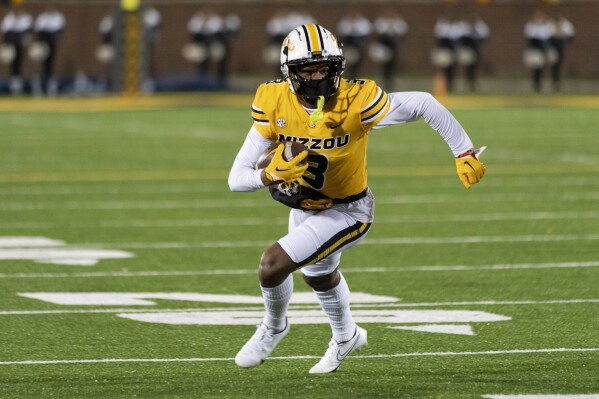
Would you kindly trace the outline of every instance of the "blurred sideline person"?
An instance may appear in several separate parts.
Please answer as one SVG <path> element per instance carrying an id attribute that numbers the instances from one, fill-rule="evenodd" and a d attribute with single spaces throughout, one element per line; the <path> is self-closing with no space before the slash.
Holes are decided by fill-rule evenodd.
<path id="1" fill-rule="evenodd" d="M 477 71 L 481 61 L 481 46 L 484 41 L 488 39 L 489 35 L 489 29 L 487 24 L 478 16 L 473 17 L 462 21 L 463 26 L 457 54 L 457 61 L 465 70 L 466 80 L 470 91 L 473 92 L 477 90 Z"/>
<path id="2" fill-rule="evenodd" d="M 566 47 L 568 46 L 575 36 L 575 29 L 573 24 L 569 20 L 562 16 L 558 16 L 556 19 L 552 20 L 553 28 L 553 32 L 550 41 L 550 46 L 555 52 L 555 58 L 551 66 L 551 74 L 554 91 L 560 91 L 561 87 L 561 72 L 565 56 Z"/>
<path id="3" fill-rule="evenodd" d="M 283 40 L 292 29 L 303 24 L 317 23 L 313 16 L 306 12 L 281 9 L 276 12 L 268 21 L 266 25 L 266 30 L 269 37 L 269 42 L 263 51 L 262 57 L 265 63 L 276 67 L 276 71 L 280 70 L 280 47 Z"/>
<path id="4" fill-rule="evenodd" d="M 113 12 L 111 11 L 104 16 L 100 21 L 98 27 L 98 31 L 100 35 L 100 42 L 95 53 L 97 61 L 104 66 L 104 76 L 101 77 L 98 86 L 98 90 L 102 92 L 114 89 L 114 83 L 112 77 L 112 70 L 116 55 L 115 40 L 114 21 Z"/>
<path id="5" fill-rule="evenodd" d="M 235 40 L 241 29 L 241 19 L 236 13 L 229 13 L 223 16 L 224 22 L 224 29 L 221 35 L 223 46 L 224 44 L 224 54 L 218 66 L 217 73 L 221 79 L 226 80 L 229 72 L 228 69 L 232 52 L 233 43 Z"/>
<path id="6" fill-rule="evenodd" d="M 114 44 L 114 21 L 112 13 L 107 13 L 101 20 L 98 26 L 98 30 L 101 36 L 101 44 Z"/>
<path id="7" fill-rule="evenodd" d="M 11 0 L 11 10 L 4 16 L 0 26 L 2 34 L 2 44 L 0 48 L 0 60 L 4 63 L 10 65 L 10 71 L 9 88 L 12 94 L 18 95 L 23 93 L 25 89 L 25 83 L 22 74 L 23 55 L 24 49 L 30 44 L 33 24 L 33 19 L 31 15 L 23 9 L 24 0 Z"/>
<path id="8" fill-rule="evenodd" d="M 555 53 L 551 51 L 550 42 L 554 28 L 550 21 L 542 11 L 538 10 L 534 14 L 530 20 L 525 25 L 524 30 L 524 34 L 527 41 L 527 47 L 524 53 L 524 64 L 531 70 L 532 85 L 534 92 L 541 92 L 542 88 L 542 82 L 543 72 L 547 65 L 555 59 Z"/>
<path id="9" fill-rule="evenodd" d="M 231 52 L 232 42 L 241 27 L 241 20 L 236 14 L 232 13 L 222 16 L 210 9 L 201 9 L 193 15 L 189 21 L 187 26 L 191 42 L 185 46 L 183 50 L 184 56 L 187 60 L 196 64 L 200 75 L 208 74 L 211 63 L 213 65 L 217 76 L 224 81 L 227 76 L 227 69 L 229 62 Z"/>
<path id="10" fill-rule="evenodd" d="M 445 17 L 441 17 L 437 19 L 434 28 L 434 35 L 437 41 L 436 47 L 431 52 L 431 60 L 434 66 L 438 68 L 442 71 L 445 81 L 446 88 L 448 92 L 452 92 L 454 88 L 455 73 L 457 65 L 457 52 L 461 38 L 465 35 L 467 28 L 466 24 L 462 21 Z"/>
<path id="11" fill-rule="evenodd" d="M 147 66 L 146 67 L 146 75 L 142 83 L 143 91 L 148 92 L 154 92 L 156 85 L 155 81 L 156 77 L 156 48 L 161 39 L 161 34 L 160 30 L 162 25 L 162 15 L 157 8 L 151 6 L 147 6 L 142 8 L 142 16 L 144 31 L 144 47 Z"/>
<path id="12" fill-rule="evenodd" d="M 368 19 L 358 12 L 350 12 L 342 17 L 337 24 L 337 29 L 341 42 L 343 42 L 347 66 L 347 73 L 350 78 L 355 78 L 359 77 L 367 42 L 373 30 L 372 24 Z"/>
<path id="13" fill-rule="evenodd" d="M 58 82 L 54 74 L 54 65 L 59 42 L 61 36 L 66 26 L 66 20 L 63 14 L 54 6 L 50 3 L 45 10 L 36 17 L 34 25 L 35 41 L 29 48 L 29 55 L 32 60 L 41 64 L 41 76 L 39 81 L 35 82 L 33 91 L 44 92 L 50 95 L 56 95 L 58 91 Z"/>
<path id="14" fill-rule="evenodd" d="M 268 187 L 273 198 L 290 207 L 288 233 L 264 251 L 259 264 L 259 279 L 265 305 L 266 315 L 254 334 L 235 357 L 236 364 L 241 368 L 259 367 L 291 329 L 286 313 L 293 290 L 293 273 L 299 269 L 306 283 L 312 288 L 329 320 L 333 336 L 322 358 L 310 369 L 309 373 L 328 373 L 336 371 L 346 356 L 367 344 L 367 331 L 355 323 L 350 310 L 350 293 L 346 280 L 338 268 L 342 252 L 361 242 L 368 232 L 374 218 L 374 197 L 367 185 L 366 150 L 370 130 L 423 119 L 445 140 L 454 156 L 459 177 L 466 188 L 480 180 L 486 169 L 476 156 L 470 138 L 451 113 L 429 94 L 422 92 L 405 92 L 387 93 L 371 80 L 342 80 L 345 61 L 341 46 L 331 32 L 319 25 L 309 24 L 297 27 L 285 38 L 280 53 L 283 78 L 262 84 L 257 90 L 251 109 L 254 122 L 234 161 L 228 180 L 230 189 L 235 192 L 248 192 Z M 259 159 L 276 141 L 298 141 L 309 146 L 311 152 L 304 151 L 288 162 L 283 157 L 284 144 L 278 145 L 269 164 L 262 169 L 256 169 Z"/>
<path id="15" fill-rule="evenodd" d="M 393 76 L 396 70 L 398 57 L 400 51 L 400 47 L 409 30 L 409 26 L 399 13 L 393 10 L 391 10 L 375 19 L 374 24 L 375 41 L 369 47 L 369 54 L 371 59 L 376 63 L 382 65 L 383 79 L 385 86 L 391 89 L 393 84 Z"/>

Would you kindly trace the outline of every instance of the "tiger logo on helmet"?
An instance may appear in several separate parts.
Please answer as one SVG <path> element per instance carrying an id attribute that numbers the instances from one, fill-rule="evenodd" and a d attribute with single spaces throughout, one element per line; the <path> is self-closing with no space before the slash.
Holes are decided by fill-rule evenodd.
<path id="1" fill-rule="evenodd" d="M 330 31 L 317 24 L 306 24 L 297 27 L 284 39 L 281 49 L 281 70 L 283 77 L 287 82 L 291 91 L 309 104 L 316 105 L 319 97 L 324 97 L 325 102 L 335 95 L 339 88 L 341 76 L 345 68 L 345 59 L 342 52 L 341 45 Z M 298 72 L 301 67 L 311 64 L 322 64 L 329 65 L 329 72 L 327 76 L 318 80 L 307 80 L 300 77 Z"/>

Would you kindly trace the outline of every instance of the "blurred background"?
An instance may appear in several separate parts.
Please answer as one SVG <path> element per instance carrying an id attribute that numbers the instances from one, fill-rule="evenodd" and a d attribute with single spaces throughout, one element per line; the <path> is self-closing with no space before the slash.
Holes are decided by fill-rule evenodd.
<path id="1" fill-rule="evenodd" d="M 0 95 L 36 96 L 95 95 L 106 93 L 152 93 L 162 91 L 227 91 L 252 92 L 260 82 L 279 77 L 279 51 L 282 40 L 293 27 L 308 22 L 319 23 L 335 33 L 343 44 L 347 61 L 346 78 L 374 78 L 389 91 L 404 90 L 427 90 L 439 95 L 449 92 L 486 94 L 538 92 L 599 93 L 599 29 L 596 19 L 599 14 L 599 2 L 592 0 L 353 0 L 220 0 L 2 0 L 0 7 L 1 33 L 0 58 Z"/>

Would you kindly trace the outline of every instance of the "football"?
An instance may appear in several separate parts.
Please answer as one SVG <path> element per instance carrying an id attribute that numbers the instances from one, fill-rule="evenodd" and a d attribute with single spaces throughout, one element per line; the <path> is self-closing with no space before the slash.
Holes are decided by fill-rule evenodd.
<path id="1" fill-rule="evenodd" d="M 290 161 L 296 156 L 303 151 L 307 151 L 308 149 L 306 146 L 298 142 L 290 141 L 282 142 L 285 146 L 283 153 L 283 157 L 286 161 Z M 274 152 L 281 142 L 276 142 L 268 148 L 259 158 L 255 169 L 263 169 L 267 167 L 271 161 L 274 154 Z"/>

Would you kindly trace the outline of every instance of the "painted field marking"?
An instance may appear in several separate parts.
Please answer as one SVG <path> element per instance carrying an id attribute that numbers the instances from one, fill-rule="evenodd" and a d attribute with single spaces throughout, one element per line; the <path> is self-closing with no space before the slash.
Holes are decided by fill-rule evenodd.
<path id="1" fill-rule="evenodd" d="M 275 201 L 267 201 L 262 197 L 257 199 L 245 198 L 226 200 L 221 199 L 193 200 L 139 200 L 119 201 L 113 200 L 95 201 L 65 201 L 57 203 L 37 202 L 8 202 L 0 203 L 0 211 L 10 212 L 15 211 L 71 210 L 115 210 L 138 209 L 201 209 L 224 208 L 240 208 L 272 206 L 279 206 Z M 481 201 L 490 202 L 529 202 L 534 201 L 543 202 L 547 201 L 558 202 L 581 201 L 593 201 L 599 199 L 599 192 L 583 192 L 577 193 L 561 192 L 554 195 L 545 195 L 541 197 L 537 194 L 519 193 L 498 195 L 494 194 L 480 194 L 474 197 L 460 197 L 461 202 L 477 202 Z M 394 196 L 377 196 L 377 205 L 426 204 L 451 203 L 459 196 L 453 195 L 396 195 Z"/>
<path id="2" fill-rule="evenodd" d="M 166 194 L 187 194 L 206 193 L 221 194 L 229 192 L 214 180 L 205 182 L 201 185 L 186 183 L 176 183 L 162 182 L 146 186 L 137 187 L 127 184 L 110 185 L 110 182 L 101 182 L 102 186 L 96 185 L 89 187 L 58 182 L 49 186 L 45 183 L 41 186 L 28 185 L 27 187 L 4 187 L 0 192 L 0 197 L 21 196 L 33 197 L 38 196 L 63 196 L 84 195 L 117 195 L 158 194 L 162 196 Z M 504 188 L 509 187 L 542 187 L 546 188 L 549 184 L 553 187 L 587 187 L 599 186 L 599 179 L 582 177 L 563 179 L 552 177 L 550 183 L 543 179 L 522 179 L 512 178 L 506 179 L 497 176 L 493 179 L 484 182 L 487 188 L 498 187 Z M 418 181 L 408 181 L 406 187 L 413 189 L 424 188 L 430 188 L 431 182 L 422 182 L 420 178 Z M 450 179 L 435 183 L 436 188 L 455 188 L 455 181 Z M 472 213 L 466 215 L 473 217 Z"/>
<path id="3" fill-rule="evenodd" d="M 51 247 L 61 247 L 65 245 L 65 241 L 51 239 L 44 237 L 16 236 L 8 236 L 6 237 L 0 237 L 0 251 L 2 251 L 6 248 L 27 248 L 44 247 L 42 248 Z"/>
<path id="4" fill-rule="evenodd" d="M 438 237 L 403 237 L 367 238 L 360 245 L 422 245 L 490 243 L 521 242 L 550 242 L 573 241 L 595 241 L 599 240 L 599 234 L 568 234 L 564 235 L 545 235 L 497 236 L 492 235 L 482 236 Z M 246 241 L 194 241 L 184 242 L 180 241 L 166 242 L 143 242 L 87 243 L 79 244 L 88 247 L 100 248 L 111 247 L 117 247 L 125 249 L 173 249 L 206 248 L 242 248 L 265 247 L 271 246 L 274 240 L 258 240 L 254 241 L 248 240 Z"/>
<path id="5" fill-rule="evenodd" d="M 399 302 L 399 298 L 355 292 L 351 296 L 352 303 L 367 306 L 373 304 L 384 304 L 386 308 L 376 307 L 372 309 L 354 309 L 352 315 L 357 323 L 369 323 L 410 324 L 414 331 L 465 335 L 475 335 L 473 330 L 468 324 L 462 327 L 448 326 L 444 323 L 474 323 L 504 321 L 511 320 L 511 317 L 479 310 L 417 309 L 410 310 L 400 309 L 389 309 L 387 305 Z M 77 306 L 111 306 L 116 305 L 125 306 L 156 305 L 156 300 L 241 304 L 262 304 L 264 299 L 260 296 L 165 292 L 134 293 L 124 292 L 83 292 L 77 293 L 65 292 L 18 293 L 19 296 L 60 305 Z M 258 325 L 264 317 L 264 309 L 217 310 L 206 308 L 194 311 L 128 312 L 117 313 L 118 317 L 140 322 L 159 324 L 182 325 Z M 311 309 L 292 308 L 287 312 L 291 324 L 327 324 L 328 320 L 325 314 L 316 306 Z M 318 305 L 318 300 L 312 292 L 295 292 L 291 297 L 290 304 L 301 305 Z M 416 329 L 414 324 L 423 323 L 427 326 L 422 329 Z M 438 325 L 431 327 L 431 322 Z"/>
<path id="6" fill-rule="evenodd" d="M 544 349 L 525 349 L 484 351 L 472 352 L 422 352 L 368 355 L 352 355 L 347 359 L 377 359 L 400 358 L 423 357 L 462 356 L 472 356 L 526 354 L 578 353 L 598 352 L 599 348 L 548 348 Z M 10 361 L 1 361 L 0 366 L 21 365 L 44 365 L 67 364 L 89 364 L 112 363 L 162 363 L 185 362 L 230 362 L 235 359 L 232 357 L 216 357 L 214 358 L 123 358 L 101 359 L 75 359 L 53 360 L 32 360 Z M 268 357 L 269 361 L 274 360 L 299 360 L 320 359 L 321 355 L 300 355 L 296 356 L 278 356 Z"/>
<path id="7" fill-rule="evenodd" d="M 101 186 L 84 187 L 61 182 L 48 186 L 45 182 L 42 186 L 29 185 L 25 187 L 5 187 L 0 192 L 0 197 L 17 196 L 59 196 L 88 195 L 95 194 L 99 195 L 132 194 L 163 194 L 228 193 L 221 183 L 216 185 L 216 181 L 209 181 L 200 185 L 182 182 L 178 183 L 161 182 L 145 186 L 137 187 L 130 184 L 122 185 L 111 185 L 104 182 Z M 495 175 L 494 179 L 484 181 L 486 187 L 504 188 L 509 187 L 547 187 L 550 179 L 551 187 L 590 187 L 599 185 L 599 180 L 592 176 L 588 178 L 583 176 L 576 178 L 556 178 L 552 176 L 547 180 L 542 179 L 502 178 Z M 432 184 L 427 181 L 423 183 L 419 177 L 417 181 L 405 181 L 404 184 L 411 189 L 424 188 L 428 189 Z M 451 188 L 455 187 L 456 182 L 450 179 L 434 183 L 436 188 Z"/>
<path id="8" fill-rule="evenodd" d="M 191 180 L 195 181 L 208 180 L 215 180 L 226 181 L 230 170 L 226 169 L 187 170 L 118 170 L 114 171 L 22 172 L 0 172 L 0 182 L 87 182 L 102 181 L 106 182 L 147 181 L 172 181 Z M 501 176 L 530 176 L 573 175 L 596 174 L 599 170 L 599 165 L 592 163 L 579 164 L 561 163 L 528 163 L 497 164 L 493 171 L 494 175 Z M 375 166 L 369 167 L 369 177 L 435 177 L 452 176 L 455 172 L 449 166 L 408 166 L 404 165 L 393 167 L 379 167 Z"/>
<path id="9" fill-rule="evenodd" d="M 120 195 L 129 194 L 133 195 L 140 194 L 158 194 L 162 195 L 169 194 L 221 193 L 227 192 L 223 188 L 223 184 L 216 184 L 216 182 L 208 182 L 205 184 L 200 185 L 188 183 L 163 183 L 152 185 L 137 187 L 129 185 L 113 185 L 105 184 L 89 187 L 77 185 L 62 184 L 35 186 L 29 185 L 26 187 L 9 187 L 3 188 L 0 192 L 0 197 L 17 196 L 62 196 L 85 195 Z M 581 185 L 586 187 L 593 184 L 593 181 L 570 182 L 566 179 L 563 183 L 572 186 L 577 186 Z M 539 182 L 539 186 L 546 187 L 547 183 L 543 185 Z"/>
<path id="10" fill-rule="evenodd" d="M 512 319 L 509 317 L 484 311 L 432 310 L 399 310 L 381 309 L 373 310 L 353 309 L 352 314 L 354 320 L 359 324 L 376 323 L 395 324 L 418 323 L 471 323 L 505 321 Z M 169 312 L 135 313 L 131 312 L 118 314 L 119 317 L 135 321 L 157 324 L 186 325 L 259 325 L 264 317 L 264 310 L 252 311 L 217 311 L 206 310 L 193 312 Z M 289 309 L 288 314 L 290 323 L 294 325 L 307 324 L 329 324 L 327 317 L 320 309 L 310 310 L 301 310 Z M 444 333 L 453 333 L 448 330 Z"/>
<path id="11" fill-rule="evenodd" d="M 61 240 L 55 240 L 41 237 L 15 236 L 13 237 L 0 237 L 0 261 L 5 260 L 30 260 L 40 263 L 45 263 L 75 266 L 93 266 L 97 264 L 99 260 L 106 259 L 124 259 L 133 257 L 133 254 L 125 251 L 118 250 L 72 247 L 67 246 L 65 242 Z"/>
<path id="12" fill-rule="evenodd" d="M 474 236 L 452 237 L 392 237 L 373 239 L 365 239 L 362 244 L 373 245 L 401 245 L 424 244 L 455 244 L 478 243 L 492 243 L 515 242 L 548 242 L 571 241 L 592 241 L 599 240 L 599 234 L 561 235 L 558 234 L 554 235 L 533 235 L 511 236 Z"/>
<path id="13" fill-rule="evenodd" d="M 386 328 L 392 329 L 407 330 L 412 331 L 423 332 L 438 333 L 460 335 L 475 335 L 474 331 L 470 325 L 442 324 L 425 324 L 427 325 L 405 326 L 390 326 Z"/>
<path id="14" fill-rule="evenodd" d="M 44 263 L 55 263 L 88 266 L 96 263 L 85 263 L 83 258 L 81 263 L 77 264 L 77 253 L 81 252 L 83 256 L 103 257 L 104 252 L 107 258 L 123 258 L 132 257 L 133 255 L 124 251 L 110 250 L 106 247 L 118 247 L 122 249 L 158 249 L 243 248 L 266 247 L 272 245 L 272 240 L 260 240 L 256 241 L 207 241 L 185 242 L 140 242 L 90 243 L 72 244 L 66 249 L 45 249 L 41 250 L 37 248 L 22 249 L 12 248 L 0 250 L 0 260 L 17 259 L 28 259 L 37 260 Z M 581 234 L 579 235 L 535 235 L 513 236 L 473 236 L 451 237 L 394 237 L 365 239 L 360 245 L 432 245 L 494 243 L 517 242 L 556 242 L 579 241 L 599 241 L 599 234 Z M 71 258 L 76 261 L 69 264 Z M 57 259 L 57 262 L 51 262 L 52 259 Z M 98 251 L 92 252 L 95 247 Z"/>
<path id="15" fill-rule="evenodd" d="M 144 305 L 156 305 L 155 299 L 162 300 L 219 303 L 242 304 L 254 304 L 259 305 L 263 304 L 262 296 L 216 294 L 185 292 L 136 292 L 132 293 L 126 292 L 82 292 L 78 293 L 64 292 L 40 292 L 36 293 L 18 293 L 19 296 L 60 305 L 93 305 L 100 306 L 123 305 L 129 306 Z M 377 295 L 359 292 L 351 293 L 351 298 L 353 302 L 364 304 L 395 303 L 400 300 L 396 297 Z M 290 304 L 319 304 L 313 292 L 294 292 L 290 300 Z"/>
<path id="16" fill-rule="evenodd" d="M 387 309 L 449 306 L 500 306 L 541 305 L 552 304 L 565 305 L 588 304 L 599 303 L 599 299 L 571 299 L 573 300 L 517 301 L 476 301 L 442 302 L 401 303 L 378 305 L 374 304 L 364 305 L 352 303 L 352 308 L 359 308 L 363 307 L 374 308 L 381 306 Z M 74 314 L 129 313 L 155 313 L 166 312 L 173 313 L 178 312 L 182 313 L 191 312 L 205 311 L 207 308 L 147 308 L 143 309 L 111 308 L 105 309 L 71 309 L 49 310 L 10 310 L 0 311 L 0 316 L 25 315 L 51 315 Z M 263 311 L 264 306 L 254 307 L 249 306 L 241 308 L 230 307 L 226 308 L 209 308 L 213 311 L 236 311 L 240 310 Z M 319 305 L 295 305 L 291 304 L 289 308 L 298 309 L 320 309 Z"/>
<path id="17" fill-rule="evenodd" d="M 393 266 L 363 267 L 358 268 L 342 267 L 343 273 L 391 273 L 414 272 L 474 271 L 481 270 L 511 270 L 565 268 L 580 268 L 599 267 L 599 261 L 589 261 L 587 262 L 560 262 L 540 263 L 510 264 L 464 265 L 410 266 Z M 161 270 L 136 271 L 93 272 L 55 273 L 0 273 L 0 279 L 27 278 L 41 279 L 48 278 L 93 278 L 116 277 L 161 277 L 227 275 L 256 275 L 255 267 L 245 269 L 224 269 L 202 270 Z"/>
<path id="18" fill-rule="evenodd" d="M 578 212 L 574 211 L 565 211 L 561 212 L 522 212 L 512 213 L 442 214 L 387 216 L 375 220 L 377 224 L 424 223 L 437 223 L 474 221 L 479 223 L 486 222 L 528 220 L 582 220 L 599 218 L 599 211 Z M 160 219 L 152 220 L 142 219 L 120 220 L 108 220 L 69 222 L 69 227 L 84 228 L 160 228 L 183 227 L 216 227 L 245 226 L 284 225 L 288 224 L 288 218 L 216 218 L 212 219 L 202 218 L 195 219 Z M 32 221 L 28 222 L 0 222 L 0 228 L 12 229 L 55 228 L 63 229 L 65 224 L 48 222 Z"/>
<path id="19" fill-rule="evenodd" d="M 505 395 L 501 394 L 495 395 L 484 395 L 481 397 L 488 399 L 599 399 L 599 393 L 595 394 L 527 394 Z"/>

